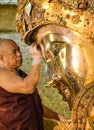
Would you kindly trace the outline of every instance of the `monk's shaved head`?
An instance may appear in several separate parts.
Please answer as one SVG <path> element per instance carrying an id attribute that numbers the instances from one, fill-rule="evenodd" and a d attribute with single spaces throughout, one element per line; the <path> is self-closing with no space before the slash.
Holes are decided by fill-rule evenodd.
<path id="1" fill-rule="evenodd" d="M 10 67 L 15 68 L 19 67 L 22 63 L 22 57 L 19 46 L 16 44 L 17 43 L 10 39 L 1 39 L 0 42 L 0 66 L 1 68 L 5 68 Z"/>
<path id="2" fill-rule="evenodd" d="M 7 50 L 8 49 L 10 45 L 17 45 L 16 42 L 12 41 L 14 40 L 8 39 L 0 39 L 0 54 L 3 54 L 5 50 L 6 52 Z"/>
<path id="3" fill-rule="evenodd" d="M 16 44 L 13 40 L 9 39 L 0 39 L 0 46 L 9 44 L 10 43 L 15 43 Z"/>

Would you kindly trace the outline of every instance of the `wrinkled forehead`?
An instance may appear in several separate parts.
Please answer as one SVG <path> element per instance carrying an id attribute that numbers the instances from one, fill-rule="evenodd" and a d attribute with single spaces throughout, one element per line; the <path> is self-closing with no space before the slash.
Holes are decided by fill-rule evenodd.
<path id="1" fill-rule="evenodd" d="M 1 40 L 0 43 L 0 50 L 4 50 L 2 51 L 6 50 L 4 51 L 8 50 L 6 51 L 16 48 L 18 48 L 18 46 L 14 41 L 10 40 Z"/>

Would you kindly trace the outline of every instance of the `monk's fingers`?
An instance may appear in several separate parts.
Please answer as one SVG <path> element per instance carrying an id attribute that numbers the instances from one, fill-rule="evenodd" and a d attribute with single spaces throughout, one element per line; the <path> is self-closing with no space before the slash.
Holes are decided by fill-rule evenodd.
<path id="1" fill-rule="evenodd" d="M 41 43 L 40 44 L 41 52 L 44 59 L 46 58 L 46 53 L 44 45 Z"/>

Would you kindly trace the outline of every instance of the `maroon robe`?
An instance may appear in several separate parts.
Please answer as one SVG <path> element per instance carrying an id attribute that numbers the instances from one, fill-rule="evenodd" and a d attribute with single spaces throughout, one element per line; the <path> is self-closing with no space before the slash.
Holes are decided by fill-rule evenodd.
<path id="1" fill-rule="evenodd" d="M 37 88 L 36 91 L 32 94 L 25 94 L 11 93 L 7 92 L 7 91 L 0 87 L 0 130 L 44 130 L 43 125 L 43 110 L 40 97 L 38 93 Z M 20 70 L 20 76 L 25 77 L 25 73 L 21 74 L 22 73 Z"/>

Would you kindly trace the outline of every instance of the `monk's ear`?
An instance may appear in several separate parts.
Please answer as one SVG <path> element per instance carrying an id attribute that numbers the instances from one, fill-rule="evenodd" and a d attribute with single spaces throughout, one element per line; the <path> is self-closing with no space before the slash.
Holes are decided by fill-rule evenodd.
<path id="1" fill-rule="evenodd" d="M 3 68 L 3 57 L 4 56 L 0 55 L 0 68 Z"/>
<path id="2" fill-rule="evenodd" d="M 3 55 L 0 55 L 0 61 L 3 61 Z"/>

